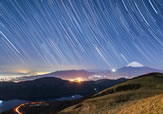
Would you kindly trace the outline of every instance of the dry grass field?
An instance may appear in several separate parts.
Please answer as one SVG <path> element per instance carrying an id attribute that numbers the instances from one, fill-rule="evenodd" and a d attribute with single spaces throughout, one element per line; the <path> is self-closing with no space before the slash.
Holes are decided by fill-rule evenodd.
<path id="1" fill-rule="evenodd" d="M 127 103 L 116 108 L 110 110 L 106 113 L 113 114 L 163 114 L 163 94 L 159 95 L 157 95 L 152 97 L 146 98 L 139 100 L 134 101 L 129 103 Z"/>

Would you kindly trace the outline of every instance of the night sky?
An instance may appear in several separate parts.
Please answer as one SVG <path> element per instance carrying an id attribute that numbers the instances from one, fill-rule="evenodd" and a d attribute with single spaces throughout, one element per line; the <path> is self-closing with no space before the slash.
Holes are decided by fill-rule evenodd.
<path id="1" fill-rule="evenodd" d="M 133 61 L 140 62 L 146 66 L 161 69 L 163 69 L 163 0 L 0 0 L 0 72 L 18 72 L 22 73 L 29 72 L 49 72 L 58 70 L 73 69 L 116 69 L 124 66 Z"/>

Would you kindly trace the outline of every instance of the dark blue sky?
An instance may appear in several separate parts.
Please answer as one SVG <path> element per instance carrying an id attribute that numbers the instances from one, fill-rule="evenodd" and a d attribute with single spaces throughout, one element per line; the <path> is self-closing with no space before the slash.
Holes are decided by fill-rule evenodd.
<path id="1" fill-rule="evenodd" d="M 62 69 L 109 69 L 122 67 L 133 61 L 140 62 L 146 66 L 163 69 L 163 0 L 0 0 L 0 71 L 2 72 L 15 71 L 40 72 L 47 72 Z"/>

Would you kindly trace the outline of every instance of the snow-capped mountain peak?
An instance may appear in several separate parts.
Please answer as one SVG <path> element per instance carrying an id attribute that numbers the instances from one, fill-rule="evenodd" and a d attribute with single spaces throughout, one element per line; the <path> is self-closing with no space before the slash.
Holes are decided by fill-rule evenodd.
<path id="1" fill-rule="evenodd" d="M 135 62 L 131 62 L 131 63 L 126 66 L 128 67 L 144 67 L 144 65 L 138 62 L 134 61 Z"/>

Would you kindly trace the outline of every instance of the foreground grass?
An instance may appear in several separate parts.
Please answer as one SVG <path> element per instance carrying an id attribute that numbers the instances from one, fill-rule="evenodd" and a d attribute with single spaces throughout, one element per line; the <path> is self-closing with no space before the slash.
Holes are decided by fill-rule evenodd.
<path id="1" fill-rule="evenodd" d="M 163 112 L 163 94 L 159 95 L 158 95 L 151 97 L 145 98 L 140 100 L 136 100 L 129 103 L 125 103 L 125 104 L 118 107 L 110 110 L 108 111 L 109 113 L 113 114 L 117 113 L 115 114 L 162 114 Z M 106 113 L 107 113 L 107 112 L 103 112 Z"/>
<path id="2" fill-rule="evenodd" d="M 84 100 L 84 101 L 72 106 L 65 109 L 60 112 L 63 113 L 82 114 L 111 114 L 120 113 L 129 114 L 134 113 L 132 114 L 147 113 L 163 113 L 163 99 L 162 101 L 163 93 L 163 74 L 155 73 L 147 75 L 143 76 L 142 76 L 125 82 L 104 90 L 94 95 L 88 99 Z"/>

